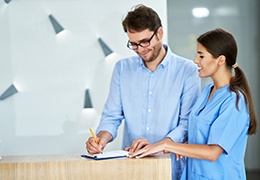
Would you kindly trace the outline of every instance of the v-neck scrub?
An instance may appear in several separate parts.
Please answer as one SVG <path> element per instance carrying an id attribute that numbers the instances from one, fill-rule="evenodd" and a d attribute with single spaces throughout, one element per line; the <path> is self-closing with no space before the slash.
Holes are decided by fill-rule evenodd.
<path id="1" fill-rule="evenodd" d="M 187 163 L 182 176 L 182 179 L 187 179 L 191 180 L 196 179 L 237 179 L 246 179 L 244 160 L 244 157 L 248 135 L 248 130 L 250 119 L 243 94 L 240 93 L 238 108 L 236 106 L 236 94 L 229 90 L 229 85 L 228 85 L 216 90 L 214 94 L 210 100 L 208 100 L 213 83 L 209 83 L 203 90 L 200 96 L 191 111 L 188 123 L 188 144 L 216 144 L 222 147 L 224 151 L 217 160 L 213 162 L 206 160 L 188 158 Z"/>

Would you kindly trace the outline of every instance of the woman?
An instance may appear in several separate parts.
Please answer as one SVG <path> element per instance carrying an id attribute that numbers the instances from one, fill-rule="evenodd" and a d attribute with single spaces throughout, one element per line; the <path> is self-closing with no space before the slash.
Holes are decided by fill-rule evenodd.
<path id="1" fill-rule="evenodd" d="M 203 33 L 197 40 L 197 54 L 194 60 L 198 67 L 199 75 L 202 78 L 211 77 L 213 82 L 206 85 L 192 110 L 189 117 L 188 138 L 188 143 L 184 144 L 173 142 L 169 137 L 167 142 L 160 142 L 147 146 L 135 153 L 130 154 L 129 157 L 135 157 L 140 158 L 148 155 L 157 153 L 162 151 L 166 152 L 170 151 L 178 155 L 188 157 L 186 165 L 181 179 L 216 179 L 220 180 L 227 179 L 246 179 L 244 159 L 248 135 L 256 134 L 257 125 L 257 121 L 251 94 L 246 78 L 242 70 L 236 62 L 237 50 L 237 46 L 234 37 L 229 33 L 221 28 Z M 234 70 L 234 77 L 231 71 Z"/>

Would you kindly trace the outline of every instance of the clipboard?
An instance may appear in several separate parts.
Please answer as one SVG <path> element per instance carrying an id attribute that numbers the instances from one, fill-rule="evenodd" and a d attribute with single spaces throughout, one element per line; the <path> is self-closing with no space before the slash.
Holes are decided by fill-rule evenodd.
<path id="1" fill-rule="evenodd" d="M 127 156 L 129 152 L 124 150 L 112 150 L 114 151 L 109 151 L 96 154 L 82 154 L 81 157 L 88 158 L 96 160 L 103 160 L 107 159 L 122 158 L 127 157 Z"/>

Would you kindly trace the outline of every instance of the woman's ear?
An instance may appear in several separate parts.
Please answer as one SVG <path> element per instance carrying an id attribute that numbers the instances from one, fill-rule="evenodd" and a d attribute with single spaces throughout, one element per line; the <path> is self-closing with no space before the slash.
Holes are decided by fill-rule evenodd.
<path id="1" fill-rule="evenodd" d="M 224 55 L 220 55 L 218 58 L 218 65 L 223 66 L 221 65 L 225 65 L 226 61 L 226 57 Z"/>

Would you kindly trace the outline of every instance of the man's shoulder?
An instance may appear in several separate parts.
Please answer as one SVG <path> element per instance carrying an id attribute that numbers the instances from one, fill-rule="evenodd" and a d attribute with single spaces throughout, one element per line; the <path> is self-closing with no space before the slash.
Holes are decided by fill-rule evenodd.
<path id="1" fill-rule="evenodd" d="M 133 62 L 137 62 L 135 61 L 139 62 L 140 61 L 140 57 L 135 55 L 135 56 L 126 57 L 119 60 L 119 62 L 124 63 Z"/>
<path id="2" fill-rule="evenodd" d="M 138 56 L 132 56 L 125 58 L 121 59 L 117 62 L 117 66 L 133 66 L 140 65 L 140 57 Z"/>
<path id="3" fill-rule="evenodd" d="M 176 54 L 174 53 L 172 53 L 171 56 L 172 62 L 173 62 L 177 63 L 174 65 L 179 66 L 186 68 L 189 68 L 196 69 L 196 65 L 194 64 L 192 60 Z"/>

